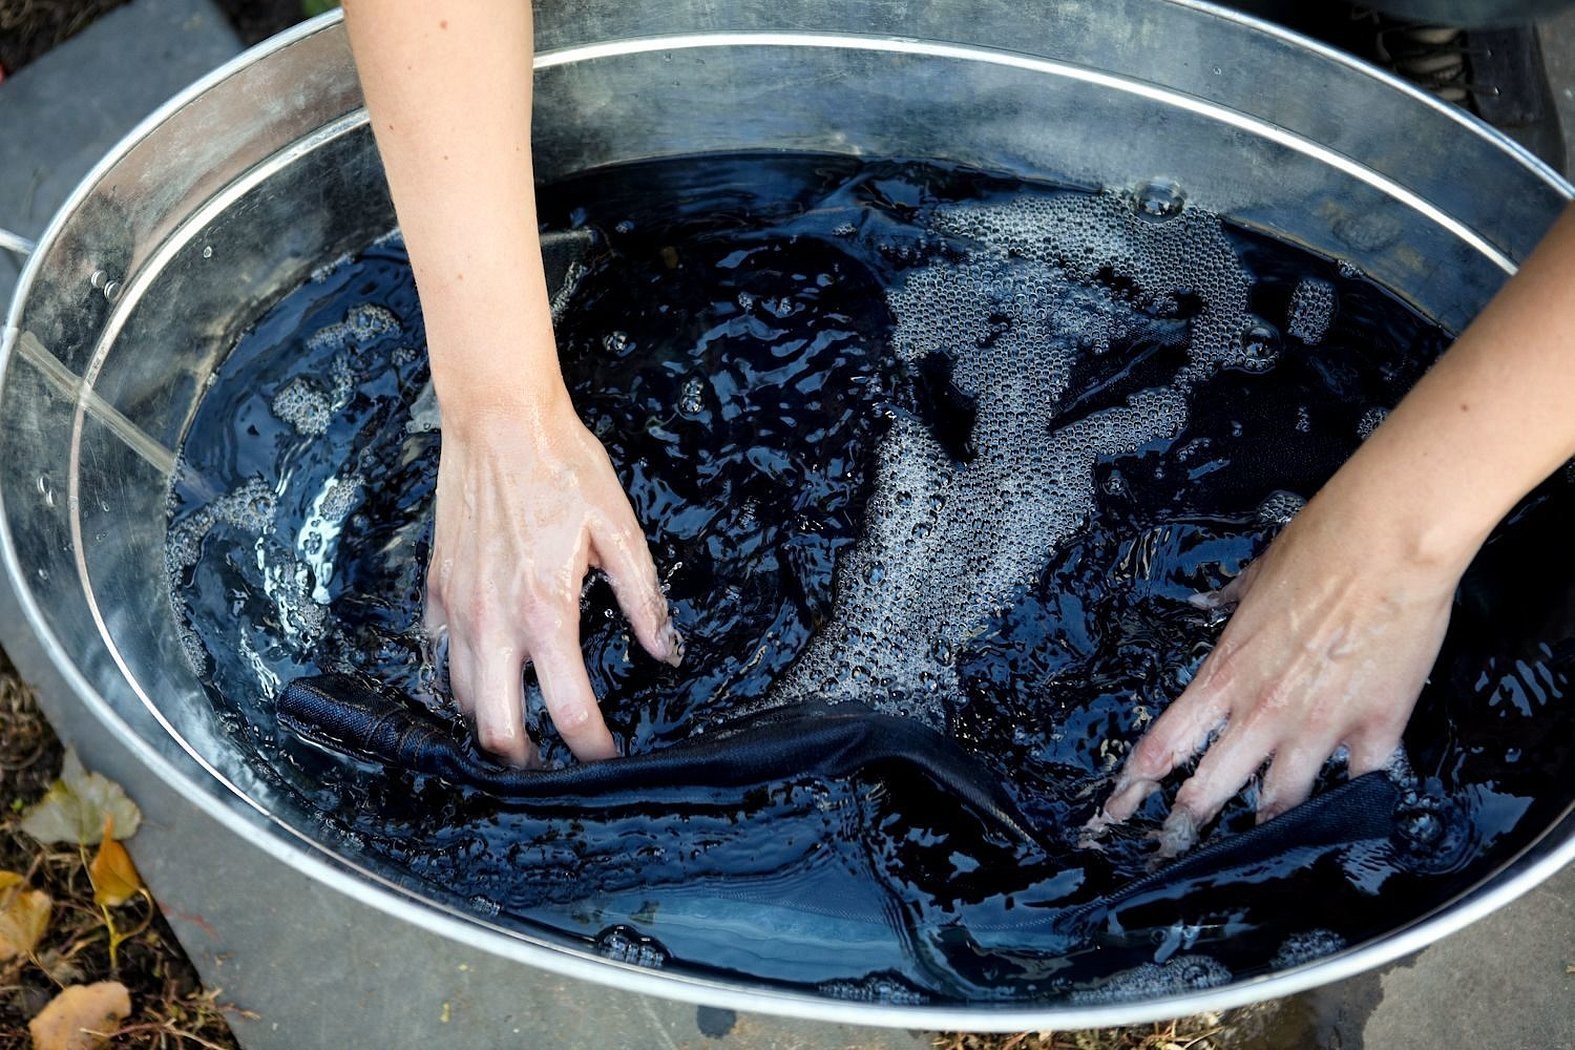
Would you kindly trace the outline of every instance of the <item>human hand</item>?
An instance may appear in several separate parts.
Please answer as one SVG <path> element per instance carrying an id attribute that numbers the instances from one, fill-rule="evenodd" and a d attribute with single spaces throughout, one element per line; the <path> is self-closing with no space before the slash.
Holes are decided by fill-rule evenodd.
<path id="1" fill-rule="evenodd" d="M 1396 748 L 1444 637 L 1454 591 L 1470 552 L 1453 552 L 1447 557 L 1423 556 L 1423 545 L 1391 541 L 1363 524 L 1382 519 L 1328 489 L 1309 504 L 1258 560 L 1222 591 L 1198 599 L 1211 607 L 1239 602 L 1220 639 L 1182 695 L 1172 703 L 1130 753 L 1112 794 L 1089 827 L 1094 831 L 1128 818 L 1171 771 L 1205 748 L 1204 756 L 1181 787 L 1160 833 L 1162 857 L 1187 851 L 1203 828 L 1267 761 L 1256 814 L 1260 823 L 1306 800 L 1322 764 L 1341 747 L 1348 751 L 1348 772 L 1352 777 L 1383 767 Z"/>
<path id="2" fill-rule="evenodd" d="M 576 757 L 588 761 L 616 756 L 618 750 L 599 710 L 578 643 L 582 581 L 589 568 L 600 568 L 607 576 L 640 644 L 652 657 L 675 666 L 682 657 L 682 643 L 672 623 L 645 538 L 604 449 L 577 418 L 565 392 L 539 404 L 446 412 L 437 481 L 434 538 L 427 580 L 426 620 L 429 633 L 447 633 L 449 680 L 457 704 L 473 720 L 478 746 L 517 766 L 535 764 L 538 755 L 523 726 L 522 666 L 534 664 L 550 718 Z"/>

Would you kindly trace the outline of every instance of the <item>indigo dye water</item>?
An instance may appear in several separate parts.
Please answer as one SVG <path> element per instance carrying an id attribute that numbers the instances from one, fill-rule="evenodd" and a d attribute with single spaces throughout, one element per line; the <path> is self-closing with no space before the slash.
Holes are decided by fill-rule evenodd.
<path id="1" fill-rule="evenodd" d="M 1492 538 L 1462 584 L 1448 639 L 1405 739 L 1417 782 L 1334 793 L 1344 776 L 1333 768 L 1291 837 L 1249 839 L 1251 795 L 1230 804 L 1192 865 L 1150 875 L 1151 842 L 1179 775 L 1098 852 L 1080 846 L 1081 830 L 1131 746 L 1196 670 L 1224 622 L 1187 601 L 1235 576 L 1349 455 L 1445 346 L 1448 336 L 1350 269 L 1233 227 L 1189 205 L 1031 185 L 933 165 L 774 155 L 680 160 L 592 173 L 542 191 L 545 228 L 576 247 L 555 306 L 564 372 L 580 414 L 607 448 L 641 520 L 689 650 L 678 670 L 649 661 L 632 640 L 605 581 L 593 578 L 582 597 L 583 652 L 609 724 L 627 753 L 647 753 L 771 705 L 851 700 L 947 734 L 1007 794 L 1035 838 L 1002 834 L 925 778 L 894 768 L 582 803 L 507 797 L 310 747 L 282 731 L 273 707 L 284 684 L 306 675 L 349 670 L 405 696 L 466 738 L 418 630 L 437 455 L 420 310 L 402 246 L 391 238 L 317 274 L 243 334 L 192 421 L 172 499 L 168 562 L 192 661 L 254 770 L 323 813 L 316 836 L 413 891 L 519 930 L 569 938 L 624 963 L 735 975 L 837 997 L 901 1003 L 1149 996 L 1204 987 L 1312 960 L 1421 916 L 1488 872 L 1552 818 L 1572 769 L 1568 677 L 1575 654 L 1575 558 L 1560 529 L 1575 507 L 1568 471 L 1539 488 Z M 550 762 L 569 762 L 526 672 L 527 714 Z"/>

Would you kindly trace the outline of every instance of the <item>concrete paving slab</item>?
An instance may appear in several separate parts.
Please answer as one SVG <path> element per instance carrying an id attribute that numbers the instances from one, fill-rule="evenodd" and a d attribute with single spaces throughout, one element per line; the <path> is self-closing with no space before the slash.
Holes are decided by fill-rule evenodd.
<path id="1" fill-rule="evenodd" d="M 114 143 L 172 95 L 241 51 L 241 44 L 224 15 L 210 0 L 132 0 L 0 83 L 0 227 L 35 240 L 75 186 Z M 0 251 L 0 316 L 10 299 L 22 265 L 14 255 Z"/>
<path id="2" fill-rule="evenodd" d="M 429 938 L 416 945 L 384 932 L 379 915 L 299 876 L 282 898 L 292 902 L 288 916 L 235 907 L 214 889 L 243 878 L 257 863 L 255 847 L 235 839 L 170 791 L 156 789 L 138 800 L 149 817 L 132 850 L 206 981 L 259 1016 L 236 1024 L 237 1035 L 248 1048 L 358 1045 L 724 1047 L 909 1049 L 930 1045 L 923 1035 L 739 1016 L 566 982 Z M 1403 963 L 1258 1010 L 1230 1045 L 1263 1050 L 1484 1046 L 1549 1050 L 1575 1046 L 1575 961 L 1575 874 L 1572 868 L 1513 905 Z M 134 0 L 0 86 L 0 226 L 35 237 L 74 185 L 112 144 L 167 97 L 237 52 L 240 44 L 209 0 Z M 1543 24 L 1544 50 L 1570 145 L 1575 151 L 1575 15 L 1574 11 Z M 95 767 L 129 780 L 128 754 L 100 728 L 79 726 L 65 733 Z M 7 301 L 18 268 L 0 254 L 0 302 Z M 39 661 L 13 652 L 25 669 L 48 678 Z M 8 649 L 13 647 L 13 623 L 0 625 Z"/>
<path id="3" fill-rule="evenodd" d="M 1398 967 L 1381 975 L 1382 997 L 1363 1027 L 1363 1046 L 1375 1048 L 1491 1047 L 1495 1050 L 1565 1050 L 1575 1046 L 1575 975 L 1568 971 L 1575 963 L 1575 868 L 1567 868 L 1509 906 L 1420 953 L 1410 965 Z"/>
<path id="4" fill-rule="evenodd" d="M 1575 4 L 1568 11 L 1538 22 L 1538 32 L 1566 149 L 1566 159 L 1563 171 L 1567 176 L 1575 171 Z"/>

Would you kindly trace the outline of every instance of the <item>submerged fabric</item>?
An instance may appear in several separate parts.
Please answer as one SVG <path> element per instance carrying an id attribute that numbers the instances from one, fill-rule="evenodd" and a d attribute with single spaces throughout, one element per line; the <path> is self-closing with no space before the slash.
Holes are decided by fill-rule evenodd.
<path id="1" fill-rule="evenodd" d="M 804 775 L 846 779 L 864 768 L 893 763 L 910 766 L 1010 838 L 1032 842 L 1033 837 L 1002 788 L 951 740 L 917 722 L 876 713 L 859 704 L 806 704 L 763 710 L 655 752 L 610 761 L 543 770 L 511 769 L 481 758 L 432 715 L 404 697 L 381 691 L 350 675 L 332 674 L 296 680 L 282 693 L 277 707 L 280 723 L 293 734 L 330 749 L 503 796 L 523 799 L 572 798 L 587 804 L 676 788 L 748 787 Z"/>
<path id="2" fill-rule="evenodd" d="M 648 798 L 692 788 L 746 788 L 797 777 L 841 780 L 905 766 L 957 801 L 984 830 L 1036 845 L 1029 853 L 1035 881 L 1047 867 L 1071 870 L 1087 859 L 1087 852 L 1056 845 L 1052 829 L 1031 829 L 986 768 L 941 734 L 908 720 L 878 714 L 859 704 L 802 704 L 755 713 L 655 752 L 606 762 L 535 771 L 505 768 L 479 756 L 435 717 L 409 699 L 346 674 L 297 679 L 278 698 L 279 723 L 288 734 L 330 751 L 512 799 L 570 804 L 589 810 L 635 796 Z M 1066 898 L 1001 909 L 998 899 L 950 904 L 970 934 L 965 942 L 940 940 L 930 947 L 959 973 L 983 968 L 1010 985 L 1014 967 L 1032 971 L 1042 958 L 1079 944 L 1111 949 L 1131 947 L 1147 958 L 1166 957 L 1166 938 L 1178 949 L 1209 938 L 1251 936 L 1237 921 L 1254 895 L 1296 880 L 1307 870 L 1334 865 L 1344 871 L 1346 885 L 1373 890 L 1386 878 L 1408 870 L 1405 823 L 1396 817 L 1405 794 L 1382 772 L 1352 780 L 1251 831 L 1216 838 L 1191 854 L 1106 894 L 1087 899 Z M 883 888 L 873 881 L 859 893 L 846 873 L 832 873 L 833 890 L 822 886 L 815 907 L 753 893 L 742 883 L 726 895 L 758 922 L 780 910 L 800 936 L 807 926 L 824 925 L 831 939 L 867 925 L 874 931 L 889 928 Z M 887 812 L 918 817 L 931 796 L 904 798 L 901 777 L 887 782 Z M 685 890 L 672 886 L 668 921 L 677 923 Z M 715 911 L 716 895 L 702 888 L 693 906 Z M 1342 907 L 1337 900 L 1307 903 L 1309 913 Z M 824 900 L 838 901 L 834 914 L 825 911 Z"/>

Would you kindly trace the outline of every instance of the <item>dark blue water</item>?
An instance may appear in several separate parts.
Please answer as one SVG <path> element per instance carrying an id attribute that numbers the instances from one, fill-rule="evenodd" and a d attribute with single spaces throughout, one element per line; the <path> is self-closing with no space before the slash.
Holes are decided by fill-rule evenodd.
<path id="1" fill-rule="evenodd" d="M 403 248 L 393 239 L 331 268 L 279 301 L 239 340 L 192 422 L 171 504 L 172 593 L 216 708 L 254 769 L 323 813 L 322 836 L 416 890 L 515 928 L 562 932 L 625 962 L 739 974 L 841 997 L 901 1002 L 1146 995 L 1212 984 L 1325 954 L 1425 913 L 1501 861 L 1564 808 L 1575 734 L 1565 693 L 1575 650 L 1575 554 L 1561 537 L 1575 500 L 1567 473 L 1545 484 L 1490 541 L 1464 582 L 1449 636 L 1406 739 L 1420 790 L 1403 817 L 1447 827 L 1449 843 L 1365 884 L 1345 870 L 1284 867 L 1228 892 L 1228 917 L 1112 941 L 1068 933 L 1043 919 L 1145 875 L 1174 781 L 1099 853 L 1078 848 L 1079 832 L 1126 751 L 1196 670 L 1222 623 L 1186 600 L 1227 581 L 1264 546 L 1448 343 L 1446 335 L 1357 273 L 1193 211 L 1155 216 L 1136 203 L 924 165 L 775 156 L 681 161 L 594 173 L 543 191 L 545 228 L 584 231 L 588 245 L 558 326 L 565 375 L 583 419 L 606 445 L 646 532 L 689 651 L 679 670 L 651 662 L 633 642 L 604 581 L 587 584 L 581 621 L 586 659 L 610 726 L 626 751 L 655 749 L 764 699 L 868 614 L 876 519 L 906 514 L 890 448 L 914 440 L 957 486 L 1030 447 L 1122 412 L 1156 390 L 1183 408 L 1155 433 L 1133 423 L 1043 492 L 1045 546 L 1016 577 L 929 559 L 935 590 L 990 579 L 976 623 L 912 678 L 854 658 L 844 679 L 860 698 L 938 723 L 998 776 L 1045 839 L 1038 849 L 994 837 L 926 782 L 877 777 L 832 784 L 807 777 L 732 796 L 597 809 L 506 803 L 425 778 L 357 765 L 279 740 L 271 703 L 284 681 L 320 670 L 357 669 L 408 693 L 465 732 L 417 633 L 439 436 L 411 423 L 427 373 L 420 311 Z M 973 309 L 946 290 L 984 272 L 1000 278 L 980 330 L 911 354 L 914 289 L 935 287 L 935 317 Z M 965 379 L 1003 346 L 1022 374 L 1060 377 L 1017 429 L 999 427 L 992 385 Z M 1142 254 L 1191 239 L 1225 261 L 1184 281 Z M 527 675 L 532 717 L 549 760 L 568 762 Z M 1248 793 L 1227 807 L 1214 836 L 1251 825 Z M 937 528 L 964 512 L 988 519 L 992 507 L 936 506 Z M 1009 249 L 979 239 L 992 222 L 1009 230 Z M 925 626 L 896 622 L 887 637 L 911 638 Z"/>

